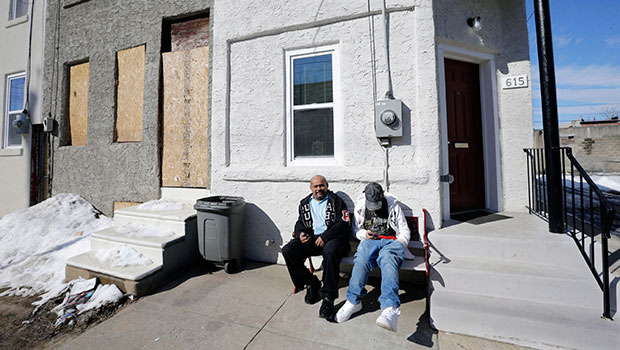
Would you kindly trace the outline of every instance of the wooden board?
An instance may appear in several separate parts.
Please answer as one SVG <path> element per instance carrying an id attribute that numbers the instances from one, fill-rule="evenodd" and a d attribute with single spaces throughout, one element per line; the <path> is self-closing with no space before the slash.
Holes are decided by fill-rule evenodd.
<path id="1" fill-rule="evenodd" d="M 89 68 L 89 62 L 70 66 L 69 71 L 70 82 L 69 89 L 69 118 L 70 134 L 71 140 L 70 145 L 86 145 L 87 141 L 88 109 Z"/>
<path id="2" fill-rule="evenodd" d="M 117 63 L 118 71 L 116 111 L 115 138 L 115 142 L 135 142 L 142 141 L 143 116 L 144 81 L 145 65 L 145 45 L 135 47 L 117 52 Z"/>
<path id="3" fill-rule="evenodd" d="M 113 204 L 113 209 L 114 213 L 117 209 L 121 209 L 134 206 L 140 205 L 142 203 L 136 202 L 117 201 L 114 201 Z"/>
<path id="4" fill-rule="evenodd" d="M 205 188 L 208 184 L 208 79 L 208 46 L 194 49 L 172 52 L 162 54 L 163 63 L 164 89 L 162 171 L 162 187 L 192 187 Z"/>

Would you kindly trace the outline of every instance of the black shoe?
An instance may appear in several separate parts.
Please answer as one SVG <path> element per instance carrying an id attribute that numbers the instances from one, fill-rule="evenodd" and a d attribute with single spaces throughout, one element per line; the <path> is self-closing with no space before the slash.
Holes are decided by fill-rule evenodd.
<path id="1" fill-rule="evenodd" d="M 334 310 L 334 302 L 331 298 L 327 297 L 324 297 L 323 300 L 319 313 L 319 317 L 324 319 L 331 320 L 333 316 Z"/>
<path id="2" fill-rule="evenodd" d="M 312 281 L 307 287 L 307 290 L 305 298 L 305 302 L 308 304 L 314 304 L 320 300 L 320 298 L 319 291 L 321 287 L 321 283 L 316 276 L 313 276 Z"/>

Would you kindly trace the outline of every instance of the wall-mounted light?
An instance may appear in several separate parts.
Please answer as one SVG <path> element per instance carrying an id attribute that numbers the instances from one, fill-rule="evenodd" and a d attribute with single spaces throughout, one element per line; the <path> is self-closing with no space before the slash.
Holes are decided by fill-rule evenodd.
<path id="1" fill-rule="evenodd" d="M 472 29 L 473 30 L 477 32 L 478 31 L 482 29 L 481 18 L 482 17 L 477 16 L 475 17 L 471 17 L 467 19 L 467 23 Z"/>

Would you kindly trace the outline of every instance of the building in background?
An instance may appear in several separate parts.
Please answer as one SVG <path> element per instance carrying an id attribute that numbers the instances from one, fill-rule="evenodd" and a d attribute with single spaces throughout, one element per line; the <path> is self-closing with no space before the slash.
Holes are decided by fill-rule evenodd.
<path id="1" fill-rule="evenodd" d="M 560 139 L 560 147 L 570 147 L 572 152 L 575 157 L 588 173 L 608 175 L 620 175 L 620 123 L 617 116 L 606 119 L 601 119 L 585 120 L 582 118 L 559 125 Z M 535 147 L 544 147 L 543 130 L 534 130 L 534 137 Z"/>
<path id="2" fill-rule="evenodd" d="M 0 2 L 0 41 L 4 50 L 0 56 L 0 70 L 1 84 L 0 105 L 2 109 L 0 117 L 0 217 L 10 212 L 27 207 L 38 200 L 42 190 L 39 186 L 41 180 L 37 165 L 31 166 L 33 162 L 38 164 L 42 143 L 42 102 L 44 26 L 46 0 L 8 0 Z M 13 125 L 22 121 L 21 131 Z M 22 113 L 26 107 L 27 114 Z"/>
<path id="3" fill-rule="evenodd" d="M 265 1 L 122 1 L 66 0 L 49 3 L 46 37 L 46 85 L 43 108 L 58 121 L 58 137 L 53 138 L 52 193 L 69 192 L 80 194 L 108 215 L 122 203 L 174 197 L 192 201 L 207 194 L 241 195 L 247 199 L 243 257 L 265 261 L 279 261 L 278 248 L 262 244 L 269 239 L 281 244 L 288 239 L 297 215 L 297 201 L 308 193 L 309 178 L 322 173 L 351 206 L 368 181 L 382 182 L 398 197 L 409 215 L 427 207 L 432 225 L 440 226 L 456 212 L 485 209 L 491 211 L 524 210 L 527 200 L 525 159 L 522 149 L 531 146 L 532 116 L 529 54 L 524 1 L 445 0 L 387 1 L 387 36 L 384 28 L 383 1 L 299 2 Z M 58 46 L 57 60 L 49 59 Z"/>

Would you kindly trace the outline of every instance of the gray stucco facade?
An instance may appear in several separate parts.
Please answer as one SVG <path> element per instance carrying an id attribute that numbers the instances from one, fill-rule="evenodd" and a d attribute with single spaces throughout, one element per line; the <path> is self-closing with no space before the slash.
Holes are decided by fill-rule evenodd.
<path id="1" fill-rule="evenodd" d="M 58 2 L 53 1 L 48 4 L 46 27 L 46 59 L 45 81 L 44 114 L 49 113 L 59 121 L 60 135 L 54 139 L 52 193 L 70 192 L 79 194 L 105 213 L 111 215 L 114 201 L 142 202 L 160 198 L 160 88 L 162 32 L 163 20 L 209 12 L 212 1 L 132 1 L 90 0 L 85 1 L 61 1 L 59 22 L 57 34 L 58 44 L 57 62 L 52 61 L 55 46 L 54 37 Z M 114 143 L 116 51 L 146 44 L 144 86 L 142 142 Z M 85 60 L 90 63 L 88 102 L 88 117 L 87 144 L 83 146 L 63 146 L 63 134 L 67 116 L 66 93 L 67 83 L 66 65 Z M 56 64 L 57 79 L 52 80 L 52 66 Z M 53 99 L 50 112 L 49 98 Z"/>

